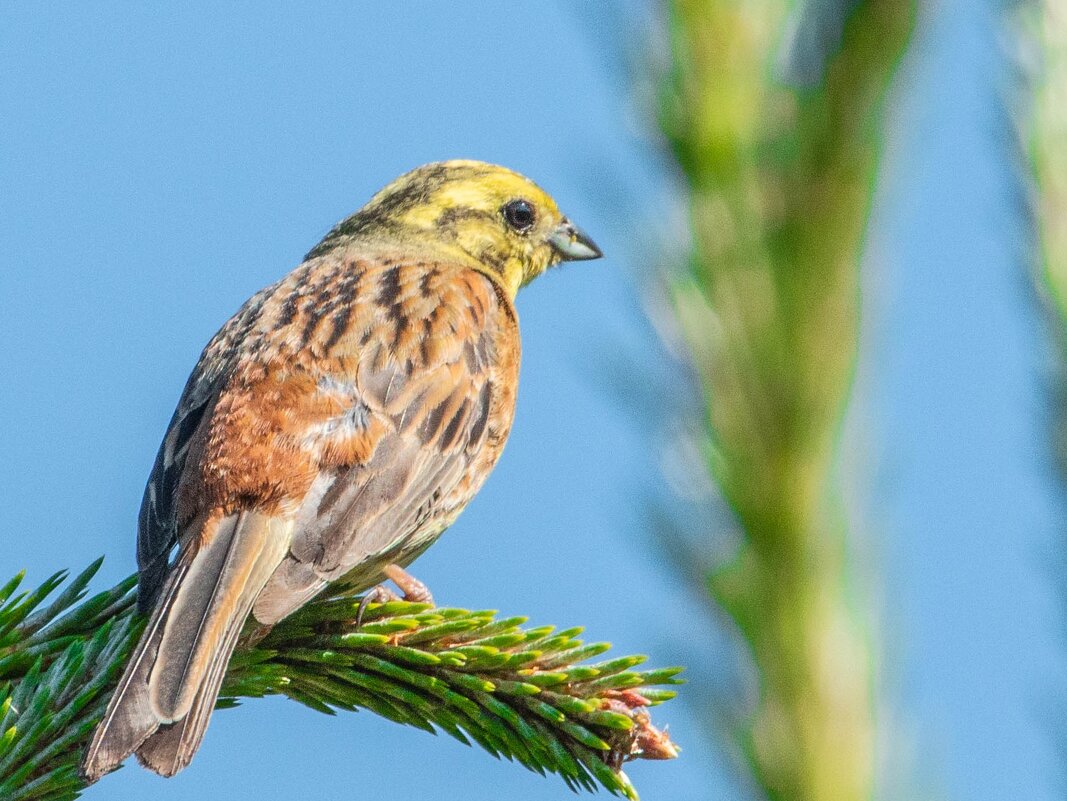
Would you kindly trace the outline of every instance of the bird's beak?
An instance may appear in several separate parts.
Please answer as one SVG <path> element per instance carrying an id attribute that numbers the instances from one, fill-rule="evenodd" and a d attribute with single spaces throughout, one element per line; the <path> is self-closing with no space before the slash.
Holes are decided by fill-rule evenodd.
<path id="1" fill-rule="evenodd" d="M 586 260 L 596 259 L 602 257 L 603 253 L 591 238 L 567 219 L 563 219 L 548 239 L 548 240 L 563 261 Z"/>

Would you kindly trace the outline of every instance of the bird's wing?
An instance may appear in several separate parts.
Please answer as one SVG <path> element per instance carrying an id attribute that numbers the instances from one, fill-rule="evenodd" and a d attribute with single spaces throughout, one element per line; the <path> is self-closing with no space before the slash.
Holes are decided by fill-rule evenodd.
<path id="1" fill-rule="evenodd" d="M 379 560 L 409 562 L 465 505 L 492 468 L 510 428 L 519 359 L 517 327 L 510 302 L 478 271 L 433 259 L 349 255 L 334 252 L 307 262 L 284 279 L 253 297 L 209 343 L 188 383 L 159 452 L 142 504 L 138 546 L 142 608 L 150 608 L 170 570 L 169 556 L 177 541 L 196 536 L 194 523 L 216 512 L 231 514 L 244 508 L 295 518 L 291 551 L 263 592 L 253 612 L 263 623 L 287 614 L 328 583 L 363 565 L 374 582 Z"/>
<path id="2" fill-rule="evenodd" d="M 238 359 L 240 344 L 247 336 L 274 287 L 270 287 L 253 296 L 207 345 L 188 380 L 160 447 L 142 499 L 138 523 L 137 556 L 139 575 L 138 595 L 141 610 L 146 613 L 154 604 L 170 569 L 170 554 L 178 540 L 180 522 L 177 510 L 178 487 L 187 463 L 190 443 L 211 418 L 211 412 Z"/>
<path id="3" fill-rule="evenodd" d="M 495 462 L 510 426 L 518 364 L 518 337 L 510 305 L 479 272 L 414 261 L 382 265 L 362 281 L 342 334 L 327 326 L 320 336 L 335 343 L 316 363 L 349 365 L 342 375 L 327 369 L 316 376 L 317 402 L 333 409 L 299 428 L 299 445 L 314 452 L 317 472 L 295 516 L 294 534 L 289 556 L 265 588 L 252 611 L 260 622 L 270 623 L 292 612 L 329 582 L 346 576 L 354 584 L 364 586 L 379 579 L 380 568 L 390 562 L 408 563 L 447 526 L 479 488 Z"/>

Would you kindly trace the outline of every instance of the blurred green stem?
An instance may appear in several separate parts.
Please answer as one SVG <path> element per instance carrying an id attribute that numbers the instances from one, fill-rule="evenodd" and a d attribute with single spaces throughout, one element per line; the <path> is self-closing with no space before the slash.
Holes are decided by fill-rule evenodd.
<path id="1" fill-rule="evenodd" d="M 760 683 L 759 705 L 739 736 L 756 781 L 769 798 L 812 801 L 867 799 L 873 796 L 875 734 L 871 646 L 865 611 L 848 565 L 844 517 L 834 470 L 837 445 L 857 351 L 859 259 L 880 146 L 880 113 L 884 96 L 913 24 L 914 4 L 906 0 L 870 0 L 854 3 L 813 84 L 793 86 L 780 76 L 784 34 L 800 12 L 782 0 L 668 0 L 672 70 L 663 88 L 659 121 L 687 185 L 693 243 L 687 270 L 672 288 L 676 313 L 704 387 L 708 467 L 741 526 L 742 540 L 733 559 L 710 578 L 711 595 L 734 620 L 752 652 Z"/>
<path id="2" fill-rule="evenodd" d="M 1040 68 L 1034 79 L 1033 118 L 1030 128 L 1030 154 L 1037 186 L 1036 209 L 1041 251 L 1041 273 L 1044 285 L 1061 326 L 1060 336 L 1067 345 L 1067 8 L 1057 0 L 1044 0 L 1029 7 L 1033 12 L 1031 32 Z"/>

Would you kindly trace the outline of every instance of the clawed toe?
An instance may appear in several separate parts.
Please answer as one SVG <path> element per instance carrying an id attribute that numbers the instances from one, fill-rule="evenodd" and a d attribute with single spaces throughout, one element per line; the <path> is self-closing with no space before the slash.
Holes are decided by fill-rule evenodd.
<path id="1" fill-rule="evenodd" d="M 402 597 L 384 585 L 378 585 L 369 590 L 362 598 L 357 609 L 356 622 L 357 627 L 362 625 L 362 619 L 368 605 L 372 603 L 386 603 L 392 601 L 402 600 L 407 602 L 434 605 L 434 599 L 427 586 L 396 564 L 389 564 L 383 568 L 383 574 L 395 584 L 404 593 Z"/>
<path id="2" fill-rule="evenodd" d="M 356 619 L 356 627 L 362 626 L 362 620 L 367 607 L 370 603 L 385 603 L 396 600 L 401 600 L 400 596 L 388 588 L 383 585 L 377 585 L 368 591 L 363 597 L 358 605 Z"/>
<path id="3" fill-rule="evenodd" d="M 238 641 L 241 648 L 250 648 L 256 645 L 268 635 L 269 635 L 273 628 L 273 624 L 262 624 L 255 620 L 253 625 L 247 626 L 240 636 Z"/>
<path id="4" fill-rule="evenodd" d="M 404 593 L 403 599 L 407 602 L 434 605 L 434 599 L 427 586 L 396 564 L 390 564 L 383 568 L 383 573 L 399 587 Z"/>

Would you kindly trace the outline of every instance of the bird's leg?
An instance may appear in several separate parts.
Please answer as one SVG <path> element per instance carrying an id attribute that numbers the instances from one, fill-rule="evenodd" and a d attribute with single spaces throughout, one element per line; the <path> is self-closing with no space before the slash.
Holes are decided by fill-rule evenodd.
<path id="1" fill-rule="evenodd" d="M 273 624 L 261 624 L 252 617 L 253 625 L 247 625 L 239 638 L 239 648 L 249 648 L 254 646 L 270 634 L 273 628 Z"/>
<path id="2" fill-rule="evenodd" d="M 382 573 L 389 579 L 405 594 L 401 597 L 384 585 L 377 585 L 367 592 L 361 600 L 357 610 L 356 623 L 357 627 L 361 625 L 363 616 L 367 607 L 371 603 L 385 603 L 391 601 L 401 600 L 412 603 L 435 605 L 434 599 L 427 586 L 396 564 L 389 564 L 384 567 Z"/>
<path id="3" fill-rule="evenodd" d="M 404 593 L 403 599 L 408 602 L 424 604 L 435 605 L 433 597 L 427 586 L 421 581 L 414 577 L 398 565 L 390 564 L 383 567 L 383 573 L 399 587 Z"/>

